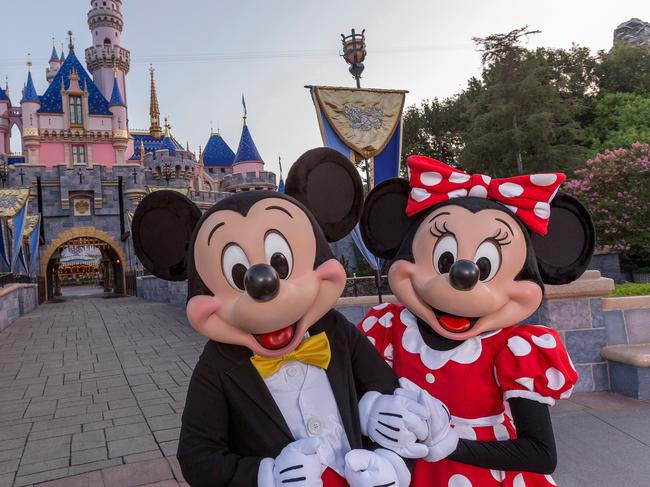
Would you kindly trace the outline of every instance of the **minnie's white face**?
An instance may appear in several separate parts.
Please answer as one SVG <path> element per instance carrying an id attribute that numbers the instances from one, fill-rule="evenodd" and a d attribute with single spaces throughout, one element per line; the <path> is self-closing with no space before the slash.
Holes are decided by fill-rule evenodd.
<path id="1" fill-rule="evenodd" d="M 464 340 L 484 332 L 511 326 L 530 316 L 541 303 L 543 290 L 534 282 L 514 279 L 524 267 L 527 253 L 525 238 L 519 225 L 508 213 L 494 209 L 482 210 L 474 213 L 458 205 L 447 205 L 435 211 L 422 222 L 415 235 L 412 248 L 415 263 L 402 260 L 394 262 L 389 271 L 389 283 L 399 301 L 433 328 L 439 334 L 451 339 Z"/>
<path id="2" fill-rule="evenodd" d="M 316 237 L 310 220 L 302 209 L 286 199 L 270 197 L 259 200 L 244 216 L 234 211 L 226 210 L 214 212 L 203 222 L 195 240 L 194 255 L 196 270 L 214 296 L 195 296 L 189 300 L 187 307 L 188 318 L 193 327 L 202 334 L 216 341 L 245 346 L 257 354 L 272 357 L 284 356 L 298 346 L 309 327 L 333 307 L 344 288 L 346 276 L 343 267 L 336 259 L 331 259 L 314 268 L 316 253 Z"/>

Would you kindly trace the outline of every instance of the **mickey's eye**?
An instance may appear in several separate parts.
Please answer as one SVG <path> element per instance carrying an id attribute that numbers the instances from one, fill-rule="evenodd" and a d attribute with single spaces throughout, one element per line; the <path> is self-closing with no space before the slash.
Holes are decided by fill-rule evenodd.
<path id="1" fill-rule="evenodd" d="M 245 253 L 241 247 L 235 244 L 229 244 L 224 250 L 222 256 L 222 269 L 227 281 L 234 289 L 244 291 L 244 276 L 250 265 Z"/>
<path id="2" fill-rule="evenodd" d="M 457 241 L 453 235 L 448 235 L 442 237 L 437 243 L 434 249 L 433 258 L 434 267 L 439 274 L 443 274 L 448 273 L 451 267 L 457 258 Z"/>
<path id="3" fill-rule="evenodd" d="M 267 262 L 275 269 L 281 279 L 285 279 L 291 274 L 293 263 L 293 261 L 291 249 L 285 238 L 279 233 L 274 231 L 272 231 L 266 234 L 264 243 L 265 253 Z"/>
<path id="4" fill-rule="evenodd" d="M 482 243 L 477 250 L 474 260 L 480 271 L 480 281 L 488 281 L 492 279 L 498 271 L 500 267 L 501 259 L 500 250 L 494 242 L 488 240 Z"/>

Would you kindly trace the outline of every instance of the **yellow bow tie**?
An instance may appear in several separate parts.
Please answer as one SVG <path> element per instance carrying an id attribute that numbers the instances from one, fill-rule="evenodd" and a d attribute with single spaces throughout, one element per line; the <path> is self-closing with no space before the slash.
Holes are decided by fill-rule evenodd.
<path id="1" fill-rule="evenodd" d="M 272 358 L 255 355 L 251 357 L 251 362 L 263 379 L 265 379 L 276 373 L 285 362 L 298 361 L 325 369 L 329 366 L 331 355 L 330 344 L 325 332 L 321 332 L 305 340 L 293 351 L 282 357 Z"/>

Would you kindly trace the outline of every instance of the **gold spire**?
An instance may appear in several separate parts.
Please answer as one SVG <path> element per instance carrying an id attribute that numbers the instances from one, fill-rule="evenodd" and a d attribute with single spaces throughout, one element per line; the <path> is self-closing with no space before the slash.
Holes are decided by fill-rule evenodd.
<path id="1" fill-rule="evenodd" d="M 155 70 L 154 70 L 153 66 L 150 66 L 150 127 L 150 135 L 157 138 L 160 138 L 162 134 L 161 130 L 160 121 L 160 113 L 155 84 L 154 75 Z"/>
<path id="2" fill-rule="evenodd" d="M 165 136 L 168 137 L 170 136 L 171 130 L 171 125 L 169 122 L 168 117 L 165 117 L 164 120 Z"/>
<path id="3" fill-rule="evenodd" d="M 140 160 L 143 164 L 144 161 L 145 155 L 145 149 L 143 139 L 141 139 L 140 150 Z"/>

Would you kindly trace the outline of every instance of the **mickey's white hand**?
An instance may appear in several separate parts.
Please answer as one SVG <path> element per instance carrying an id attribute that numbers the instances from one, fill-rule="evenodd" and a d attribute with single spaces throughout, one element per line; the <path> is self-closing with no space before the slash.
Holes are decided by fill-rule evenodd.
<path id="1" fill-rule="evenodd" d="M 394 392 L 396 396 L 404 397 L 417 402 L 428 410 L 430 416 L 427 420 L 428 432 L 422 442 L 428 447 L 428 452 L 424 458 L 427 461 L 434 462 L 445 458 L 457 448 L 458 440 L 457 434 L 450 424 L 451 416 L 446 406 L 440 401 L 432 396 L 426 391 L 409 380 L 402 377 L 399 381 L 401 387 Z"/>
<path id="2" fill-rule="evenodd" d="M 420 458 L 426 456 L 429 448 L 417 441 L 426 438 L 429 430 L 427 422 L 429 415 L 427 408 L 409 397 L 396 395 L 383 395 L 377 392 L 368 392 L 362 398 L 359 405 L 362 433 L 370 438 L 376 443 L 395 452 L 399 455 L 406 458 Z"/>
<path id="3" fill-rule="evenodd" d="M 261 461 L 258 476 L 258 487 L 322 487 L 321 475 L 324 469 L 321 459 L 324 455 L 321 441 L 317 438 L 308 438 L 296 441 L 286 446 L 275 459 L 267 458 Z"/>
<path id="4" fill-rule="evenodd" d="M 345 478 L 351 487 L 408 487 L 411 477 L 408 469 L 401 458 L 391 451 L 382 449 L 371 451 L 358 449 L 350 451 L 345 457 Z"/>

